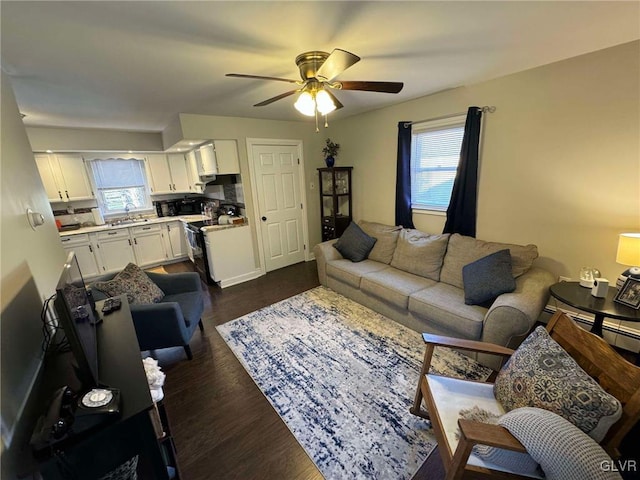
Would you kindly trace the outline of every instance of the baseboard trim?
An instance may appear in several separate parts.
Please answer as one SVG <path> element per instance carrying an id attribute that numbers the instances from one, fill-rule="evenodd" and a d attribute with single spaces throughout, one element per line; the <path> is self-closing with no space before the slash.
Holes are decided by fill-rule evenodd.
<path id="1" fill-rule="evenodd" d="M 635 329 L 627 325 L 622 324 L 617 320 L 604 318 L 603 327 L 603 333 L 606 339 L 611 343 L 621 348 L 637 353 L 640 349 L 640 322 L 638 325 L 639 328 Z M 544 312 L 548 314 L 553 314 L 557 311 L 561 311 L 567 314 L 576 322 L 585 326 L 590 329 L 594 322 L 594 318 L 590 315 L 560 308 L 553 305 L 546 305 Z M 613 342 L 609 339 L 613 336 Z"/>

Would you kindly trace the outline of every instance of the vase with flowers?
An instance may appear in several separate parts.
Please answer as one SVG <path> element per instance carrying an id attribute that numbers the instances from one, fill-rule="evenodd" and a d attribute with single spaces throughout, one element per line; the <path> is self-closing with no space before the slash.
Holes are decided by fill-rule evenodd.
<path id="1" fill-rule="evenodd" d="M 340 148 L 340 145 L 331 141 L 328 137 L 326 140 L 326 144 L 322 151 L 325 157 L 325 161 L 326 165 L 330 168 L 334 166 L 335 162 L 335 158 L 337 155 Z"/>

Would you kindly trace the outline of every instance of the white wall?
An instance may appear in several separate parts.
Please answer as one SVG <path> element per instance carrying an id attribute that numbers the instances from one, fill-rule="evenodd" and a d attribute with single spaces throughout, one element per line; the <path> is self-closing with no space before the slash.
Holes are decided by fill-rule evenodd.
<path id="1" fill-rule="evenodd" d="M 41 345 L 42 339 L 40 313 L 44 299 L 55 293 L 56 284 L 66 258 L 37 168 L 8 77 L 3 72 L 1 79 L 1 147 L 0 171 L 1 179 L 0 286 L 0 337 L 2 341 L 2 371 L 0 375 L 2 382 L 2 441 L 0 451 L 4 450 L 11 441 L 16 423 L 41 362 Z M 33 230 L 28 222 L 26 211 L 28 207 L 45 215 L 45 224 Z M 3 452 L 2 463 L 2 477 L 13 467 L 17 447 L 13 446 L 8 452 Z"/>
<path id="2" fill-rule="evenodd" d="M 557 274 L 575 278 L 583 265 L 596 266 L 609 280 L 615 280 L 624 267 L 615 263 L 618 232 L 640 230 L 640 43 L 636 41 L 479 84 L 447 91 L 337 122 L 335 140 L 342 144 L 341 155 L 350 158 L 354 167 L 354 214 L 355 218 L 394 223 L 397 122 L 405 120 L 418 120 L 466 111 L 469 105 L 495 105 L 497 111 L 484 117 L 484 143 L 479 174 L 478 239 L 538 245 L 541 257 L 538 263 Z M 416 228 L 435 233 L 441 233 L 444 217 L 413 215 Z"/>

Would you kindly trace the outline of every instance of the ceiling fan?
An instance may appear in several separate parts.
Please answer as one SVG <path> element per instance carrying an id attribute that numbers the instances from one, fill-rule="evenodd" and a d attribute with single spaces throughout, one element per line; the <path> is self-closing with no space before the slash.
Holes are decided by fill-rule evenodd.
<path id="1" fill-rule="evenodd" d="M 233 77 L 279 81 L 296 84 L 299 88 L 289 91 L 263 101 L 253 106 L 258 107 L 265 106 L 299 92 L 300 95 L 294 105 L 297 110 L 308 116 L 326 115 L 336 109 L 344 107 L 330 90 L 354 90 L 389 93 L 399 93 L 403 87 L 403 82 L 357 81 L 335 81 L 336 77 L 359 61 L 361 57 L 341 49 L 335 49 L 330 53 L 319 51 L 311 51 L 303 53 L 297 56 L 295 62 L 299 69 L 301 80 L 296 80 L 274 77 L 232 73 L 225 75 L 229 77 Z"/>

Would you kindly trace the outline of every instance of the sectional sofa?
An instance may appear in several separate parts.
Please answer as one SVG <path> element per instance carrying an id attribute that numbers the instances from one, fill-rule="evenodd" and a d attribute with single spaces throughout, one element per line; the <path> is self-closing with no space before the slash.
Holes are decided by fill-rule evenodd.
<path id="1" fill-rule="evenodd" d="M 376 240 L 366 259 L 355 262 L 343 257 L 335 246 L 337 239 L 317 244 L 314 249 L 320 283 L 416 331 L 490 342 L 513 348 L 517 347 L 530 331 L 547 302 L 549 286 L 557 281 L 550 272 L 532 265 L 538 254 L 536 245 L 525 246 L 484 241 L 456 234 L 431 235 L 417 230 L 362 221 L 358 225 L 363 232 Z M 479 304 L 468 304 L 472 284 L 483 289 L 498 276 L 492 268 L 484 272 L 482 262 L 507 249 L 511 275 L 507 280 L 513 282 L 512 291 L 497 296 Z M 495 357 L 483 355 L 477 358 L 482 363 L 495 369 L 499 368 L 501 362 Z"/>

